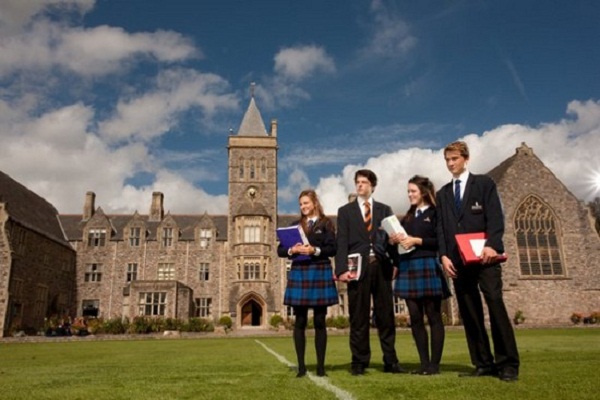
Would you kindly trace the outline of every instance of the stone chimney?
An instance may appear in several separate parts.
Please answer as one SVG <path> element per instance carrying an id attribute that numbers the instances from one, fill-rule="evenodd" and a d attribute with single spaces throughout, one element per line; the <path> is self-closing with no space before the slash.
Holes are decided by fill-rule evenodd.
<path id="1" fill-rule="evenodd" d="M 276 119 L 272 119 L 271 122 L 270 133 L 272 137 L 277 137 L 277 129 L 278 123 Z"/>
<path id="2" fill-rule="evenodd" d="M 86 194 L 84 205 L 83 212 L 82 220 L 86 221 L 90 219 L 94 214 L 95 210 L 95 198 L 96 196 L 94 192 L 90 191 L 89 190 Z"/>
<path id="3" fill-rule="evenodd" d="M 150 210 L 149 221 L 162 221 L 164 214 L 163 201 L 164 197 L 163 193 L 159 192 L 153 192 L 152 197 L 152 202 Z"/>

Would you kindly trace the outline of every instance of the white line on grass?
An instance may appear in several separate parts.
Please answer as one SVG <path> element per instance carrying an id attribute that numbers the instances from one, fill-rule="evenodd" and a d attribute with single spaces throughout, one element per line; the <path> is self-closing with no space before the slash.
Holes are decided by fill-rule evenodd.
<path id="1" fill-rule="evenodd" d="M 317 385 L 335 394 L 338 399 L 343 400 L 353 400 L 354 398 L 351 393 L 348 392 L 329 383 L 328 379 L 324 377 L 318 377 L 307 371 L 307 375 L 310 380 Z M 283 356 L 277 353 L 259 340 L 254 340 L 259 344 L 268 352 L 274 356 L 282 363 L 289 367 L 293 367 L 296 365 L 289 361 Z"/>

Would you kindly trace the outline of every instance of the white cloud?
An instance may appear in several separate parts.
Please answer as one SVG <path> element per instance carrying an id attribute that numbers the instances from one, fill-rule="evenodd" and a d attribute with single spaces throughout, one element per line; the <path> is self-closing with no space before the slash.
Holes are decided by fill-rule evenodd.
<path id="1" fill-rule="evenodd" d="M 261 103 L 261 107 L 267 110 L 278 108 L 289 108 L 301 101 L 310 99 L 310 94 L 301 86 L 303 82 L 315 77 L 319 73 L 327 75 L 335 74 L 336 70 L 335 62 L 323 47 L 312 45 L 303 45 L 281 49 L 274 57 L 274 75 L 261 80 L 262 84 L 256 85 L 255 92 Z"/>
<path id="2" fill-rule="evenodd" d="M 371 13 L 373 18 L 368 43 L 361 49 L 360 54 L 365 58 L 402 58 L 417 45 L 417 39 L 411 33 L 410 26 L 393 10 L 389 7 L 381 0 L 373 0 L 371 4 Z"/>
<path id="3" fill-rule="evenodd" d="M 300 46 L 293 48 L 286 48 L 279 51 L 274 57 L 276 73 L 285 78 L 295 81 L 305 79 L 318 72 L 331 73 L 335 72 L 335 64 L 333 60 L 322 47 L 312 46 Z"/>
<path id="4" fill-rule="evenodd" d="M 534 127 L 519 125 L 503 125 L 479 135 L 470 134 L 460 138 L 468 143 L 471 151 L 471 161 L 468 168 L 475 173 L 486 173 L 506 159 L 514 154 L 516 148 L 524 141 L 544 163 L 577 197 L 588 201 L 599 194 L 593 180 L 600 170 L 597 153 L 600 148 L 600 102 L 590 101 L 572 101 L 568 106 L 567 111 L 571 118 Z M 418 174 L 430 177 L 438 189 L 450 179 L 443 160 L 443 149 L 410 148 L 382 154 L 369 160 L 365 163 L 345 166 L 341 174 L 322 178 L 317 186 L 326 213 L 335 214 L 339 206 L 345 203 L 348 193 L 354 191 L 353 179 L 355 171 L 362 168 L 369 168 L 378 175 L 379 183 L 374 194 L 375 198 L 392 206 L 395 212 L 402 213 L 408 209 L 408 203 L 406 199 L 406 183 L 413 175 Z"/>
<path id="5" fill-rule="evenodd" d="M 205 74 L 190 70 L 174 69 L 161 72 L 156 80 L 154 88 L 129 99 L 123 99 L 118 102 L 114 115 L 100 123 L 100 131 L 101 135 L 111 141 L 127 140 L 133 138 L 144 140 L 150 140 L 167 132 L 178 123 L 178 115 L 184 111 L 194 107 L 200 108 L 203 112 L 204 118 L 209 119 L 216 111 L 238 109 L 238 100 L 234 95 L 225 91 L 230 88 L 228 84 L 223 78 L 213 74 Z"/>
<path id="6" fill-rule="evenodd" d="M 85 14 L 94 7 L 95 0 L 3 0 L 0 4 L 0 36 L 10 35 L 18 32 L 26 26 L 33 17 L 50 8 L 58 8 L 67 11 L 74 11 L 81 14 Z"/>
<path id="7" fill-rule="evenodd" d="M 13 36 L 0 37 L 0 77 L 14 73 L 44 71 L 54 67 L 60 67 L 66 72 L 74 72 L 81 76 L 100 76 L 111 73 L 121 72 L 137 57 L 152 58 L 161 62 L 173 62 L 201 56 L 201 51 L 194 47 L 191 41 L 178 33 L 167 31 L 159 31 L 152 33 L 129 33 L 118 27 L 100 26 L 86 29 L 80 28 L 71 28 L 66 25 L 43 19 L 34 21 L 30 27 Z"/>

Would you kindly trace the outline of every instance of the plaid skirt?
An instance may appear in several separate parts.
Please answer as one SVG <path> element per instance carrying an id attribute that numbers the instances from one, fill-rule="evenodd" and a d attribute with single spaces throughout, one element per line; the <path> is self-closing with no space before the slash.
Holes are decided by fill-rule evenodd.
<path id="1" fill-rule="evenodd" d="M 332 265 L 329 263 L 313 264 L 301 263 L 293 263 L 289 273 L 284 298 L 284 304 L 290 306 L 305 306 L 309 307 L 320 306 L 328 306 L 338 303 L 338 292 L 333 277 Z"/>
<path id="2" fill-rule="evenodd" d="M 436 257 L 424 257 L 420 258 L 408 259 L 400 261 L 399 271 L 394 286 L 394 293 L 402 298 L 417 298 L 438 296 L 443 298 L 447 298 L 451 295 L 449 289 L 448 284 Z"/>

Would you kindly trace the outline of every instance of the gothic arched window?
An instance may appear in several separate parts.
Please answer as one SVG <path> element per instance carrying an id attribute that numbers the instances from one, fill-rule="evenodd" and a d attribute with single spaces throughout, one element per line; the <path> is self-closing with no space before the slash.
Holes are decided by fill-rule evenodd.
<path id="1" fill-rule="evenodd" d="M 559 228 L 558 221 L 551 208 L 535 196 L 528 196 L 517 209 L 514 222 L 521 276 L 538 277 L 564 276 L 564 272 L 560 246 L 558 239 L 559 235 Z"/>

